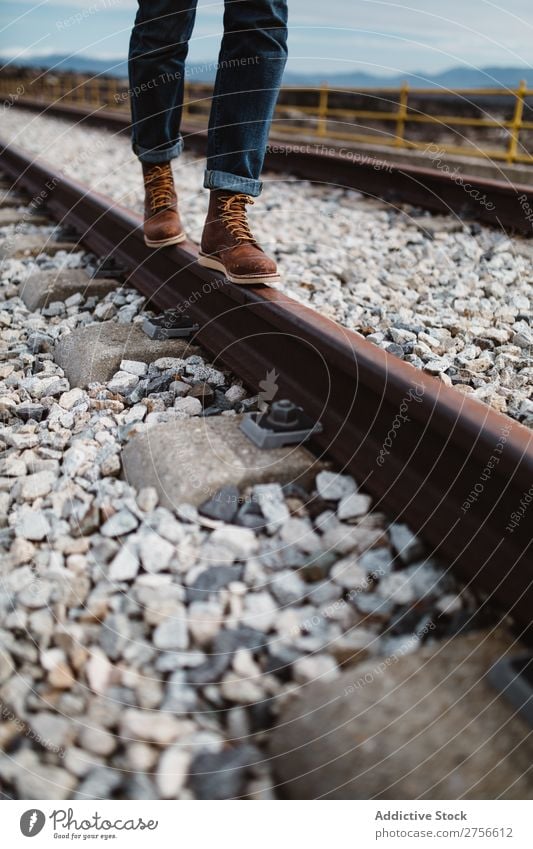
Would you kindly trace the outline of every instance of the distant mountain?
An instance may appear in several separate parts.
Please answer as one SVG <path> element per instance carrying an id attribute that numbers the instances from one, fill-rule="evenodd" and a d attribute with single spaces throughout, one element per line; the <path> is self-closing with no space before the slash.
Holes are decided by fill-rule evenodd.
<path id="1" fill-rule="evenodd" d="M 286 84 L 297 84 L 326 82 L 332 87 L 371 88 L 388 87 L 397 87 L 405 82 L 414 87 L 429 87 L 453 89 L 468 88 L 490 88 L 497 87 L 516 88 L 522 79 L 527 78 L 533 83 L 533 68 L 515 67 L 500 68 L 496 67 L 487 67 L 479 69 L 472 69 L 465 66 L 458 66 L 443 72 L 433 74 L 428 72 L 416 71 L 387 76 L 381 76 L 358 72 L 350 72 L 330 74 L 298 74 L 287 72 L 284 79 Z"/>
<path id="2" fill-rule="evenodd" d="M 420 71 L 387 76 L 379 76 L 356 71 L 330 74 L 313 72 L 301 73 L 288 70 L 283 77 L 286 85 L 316 85 L 326 81 L 331 87 L 373 88 L 396 87 L 405 81 L 415 87 L 441 87 L 450 89 L 488 87 L 516 87 L 521 79 L 526 78 L 533 84 L 533 69 L 529 67 L 489 67 L 474 69 L 464 66 L 458 66 L 443 72 L 433 74 Z M 121 78 L 127 78 L 127 63 L 123 57 L 108 59 L 53 54 L 46 57 L 29 57 L 17 61 L 17 67 L 29 67 L 62 72 L 75 72 L 99 75 L 110 75 Z M 187 70 L 189 79 L 199 81 L 210 81 L 214 78 L 213 63 L 196 63 L 188 66 Z M 0 58 L 0 62 L 7 65 L 8 70 L 14 68 L 9 59 Z"/>

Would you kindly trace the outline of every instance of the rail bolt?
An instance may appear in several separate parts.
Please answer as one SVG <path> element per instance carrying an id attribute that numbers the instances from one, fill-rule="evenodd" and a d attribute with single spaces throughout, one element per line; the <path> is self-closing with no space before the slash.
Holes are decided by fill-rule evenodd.
<path id="1" fill-rule="evenodd" d="M 302 410 L 298 406 L 288 399 L 283 399 L 272 403 L 271 408 L 265 419 L 266 426 L 283 427 L 285 428 L 292 427 L 298 424 Z"/>

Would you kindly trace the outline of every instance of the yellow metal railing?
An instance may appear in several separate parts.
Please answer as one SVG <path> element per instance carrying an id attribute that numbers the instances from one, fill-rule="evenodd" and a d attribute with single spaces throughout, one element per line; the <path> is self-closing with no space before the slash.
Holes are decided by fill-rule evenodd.
<path id="1" fill-rule="evenodd" d="M 491 88 L 468 89 L 457 91 L 428 88 L 410 88 L 406 82 L 398 89 L 363 89 L 329 88 L 325 83 L 318 87 L 286 86 L 281 91 L 273 126 L 273 136 L 290 135 L 391 146 L 397 149 L 427 149 L 429 144 L 436 143 L 442 152 L 516 163 L 533 164 L 533 155 L 526 150 L 520 133 L 533 130 L 533 121 L 524 120 L 525 98 L 533 96 L 533 90 L 528 89 L 525 81 L 521 81 L 517 89 Z M 128 109 L 130 92 L 122 82 L 114 78 L 84 78 L 79 75 L 47 73 L 32 80 L 0 74 L 0 97 L 7 108 L 22 97 L 57 103 L 121 109 Z M 475 97 L 490 98 L 501 103 L 503 98 L 510 98 L 511 118 L 473 117 L 449 114 L 427 114 L 411 105 L 408 98 L 458 96 L 464 103 Z M 490 129 L 500 131 L 503 143 L 500 147 L 483 147 L 462 134 L 462 144 L 443 143 L 433 131 L 430 138 L 408 138 L 408 128 L 428 124 L 434 130 L 438 128 L 441 133 L 469 129 Z M 189 121 L 205 121 L 211 102 L 211 85 L 185 82 L 184 117 Z M 350 108 L 332 104 L 332 100 L 338 104 L 345 95 L 361 95 L 379 99 L 391 108 L 387 110 Z M 368 122 L 384 125 L 385 129 L 368 126 Z"/>
<path id="2" fill-rule="evenodd" d="M 317 105 L 299 105 L 293 100 L 277 106 L 276 116 L 282 119 L 296 108 L 302 115 L 315 120 L 314 135 L 333 139 L 384 145 L 407 149 L 427 149 L 429 143 L 436 141 L 435 137 L 419 140 L 406 138 L 406 130 L 409 125 L 431 125 L 444 131 L 459 128 L 482 128 L 499 130 L 506 136 L 507 144 L 501 148 L 487 148 L 468 145 L 469 139 L 464 137 L 466 144 L 450 144 L 438 142 L 439 149 L 444 152 L 506 161 L 508 163 L 520 163 L 533 164 L 533 154 L 520 149 L 520 131 L 533 130 L 533 121 L 523 120 L 525 98 L 533 96 L 533 90 L 528 89 L 525 81 L 521 81 L 517 90 L 498 89 L 437 90 L 433 88 L 423 88 L 410 89 L 406 82 L 400 89 L 330 89 L 326 86 L 320 86 Z M 514 108 L 512 117 L 508 119 L 487 117 L 480 118 L 449 114 L 427 114 L 414 110 L 409 111 L 409 94 L 417 96 L 431 95 L 459 97 L 467 101 L 470 97 L 514 98 Z M 396 108 L 390 110 L 354 109 L 329 106 L 330 96 L 341 93 L 363 94 L 393 101 Z M 350 124 L 355 127 L 360 121 L 381 122 L 394 124 L 390 132 L 377 132 L 367 128 L 365 134 L 336 129 L 338 125 Z M 305 134 L 305 130 L 300 126 L 284 126 L 281 132 Z M 281 92 L 288 93 L 318 91 L 310 88 L 286 87 Z"/>

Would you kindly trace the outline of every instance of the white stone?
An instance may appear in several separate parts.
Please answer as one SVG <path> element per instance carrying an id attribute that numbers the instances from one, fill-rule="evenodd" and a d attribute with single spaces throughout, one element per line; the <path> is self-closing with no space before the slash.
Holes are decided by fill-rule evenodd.
<path id="1" fill-rule="evenodd" d="M 158 751 L 154 747 L 141 742 L 130 742 L 127 747 L 126 756 L 128 765 L 134 772 L 146 772 L 151 770 L 154 766 L 158 757 Z"/>
<path id="2" fill-rule="evenodd" d="M 158 789 L 163 799 L 172 799 L 176 798 L 187 782 L 188 774 L 191 761 L 191 754 L 183 749 L 175 747 L 170 747 L 163 752 L 159 761 L 156 772 L 156 781 Z"/>
<path id="3" fill-rule="evenodd" d="M 338 501 L 344 497 L 356 491 L 357 487 L 355 482 L 351 476 L 344 475 L 327 471 L 322 471 L 317 475 L 316 482 L 316 486 L 319 496 L 325 500 L 329 500 Z"/>
<path id="4" fill-rule="evenodd" d="M 124 371 L 117 371 L 108 383 L 108 388 L 111 392 L 126 395 L 136 387 L 139 381 L 139 377 Z"/>
<path id="5" fill-rule="evenodd" d="M 177 398 L 174 403 L 174 408 L 177 412 L 185 414 L 189 416 L 199 416 L 203 410 L 201 401 L 197 398 L 186 396 Z"/>
<path id="6" fill-rule="evenodd" d="M 148 369 L 148 365 L 144 362 L 129 360 L 122 360 L 120 364 L 120 371 L 139 377 L 143 376 L 147 373 Z"/>
<path id="7" fill-rule="evenodd" d="M 135 550 L 132 546 L 125 544 L 120 549 L 118 553 L 111 563 L 109 570 L 109 578 L 113 581 L 122 581 L 131 580 L 137 576 L 140 566 L 139 558 Z"/>
<path id="8" fill-rule="evenodd" d="M 233 659 L 232 666 L 236 673 L 241 676 L 247 678 L 261 677 L 261 670 L 254 660 L 251 651 L 247 649 L 241 648 L 236 651 Z"/>
<path id="9" fill-rule="evenodd" d="M 156 359 L 153 364 L 158 370 L 165 371 L 171 369 L 178 371 L 185 367 L 185 360 L 179 358 L 167 357 Z"/>
<path id="10" fill-rule="evenodd" d="M 15 527 L 15 531 L 17 535 L 27 540 L 34 541 L 41 541 L 50 534 L 51 530 L 49 522 L 42 512 L 26 510 L 19 513 Z"/>
<path id="11" fill-rule="evenodd" d="M 150 531 L 141 535 L 139 546 L 139 551 L 142 564 L 146 571 L 152 573 L 163 571 L 167 568 L 175 552 L 175 546 L 162 537 L 154 531 Z"/>
<path id="12" fill-rule="evenodd" d="M 283 491 L 280 484 L 276 483 L 268 483 L 266 484 L 258 484 L 253 487 L 253 498 L 258 504 L 266 520 L 266 527 L 269 532 L 273 533 L 281 527 L 288 519 L 290 514 L 287 506 L 284 500 Z"/>
<path id="13" fill-rule="evenodd" d="M 276 619 L 277 608 L 272 598 L 268 592 L 264 591 L 263 592 L 251 593 L 245 598 L 244 605 L 244 612 L 241 618 L 242 623 L 258 630 L 265 631 L 269 631 Z"/>
<path id="14" fill-rule="evenodd" d="M 46 496 L 52 489 L 56 480 L 56 476 L 54 472 L 48 471 L 40 471 L 25 477 L 21 480 L 20 487 L 20 495 L 26 501 L 31 501 Z"/>
<path id="15" fill-rule="evenodd" d="M 94 647 L 91 651 L 90 655 L 85 665 L 85 672 L 89 686 L 96 694 L 100 694 L 104 693 L 110 684 L 112 672 L 112 666 L 105 654 L 98 648 Z"/>
<path id="16" fill-rule="evenodd" d="M 280 605 L 284 606 L 304 602 L 306 594 L 309 588 L 307 584 L 301 579 L 296 571 L 288 569 L 276 573 L 272 578 L 270 586 L 270 590 Z"/>
<path id="17" fill-rule="evenodd" d="M 280 539 L 286 544 L 295 546 L 302 551 L 309 554 L 317 552 L 321 550 L 322 546 L 321 538 L 315 532 L 309 519 L 305 518 L 299 518 L 291 516 L 283 525 L 279 533 Z"/>
<path id="18" fill-rule="evenodd" d="M 80 388 L 76 387 L 62 394 L 59 399 L 59 405 L 66 410 L 70 410 L 79 403 L 87 398 L 86 393 Z"/>
<path id="19" fill-rule="evenodd" d="M 345 520 L 359 517 L 367 513 L 370 508 L 372 500 L 370 496 L 358 492 L 354 492 L 342 498 L 337 509 L 337 515 L 340 520 Z"/>
<path id="20" fill-rule="evenodd" d="M 388 527 L 388 532 L 393 546 L 401 560 L 405 563 L 410 563 L 414 559 L 422 554 L 423 550 L 423 546 L 420 539 L 413 533 L 407 525 L 399 523 L 393 523 Z"/>
<path id="21" fill-rule="evenodd" d="M 181 721 L 167 713 L 129 708 L 122 712 L 120 726 L 120 736 L 126 740 L 138 740 L 148 742 L 153 742 L 160 745 L 168 745 L 175 741 L 184 727 L 188 729 L 188 723 Z"/>
<path id="22" fill-rule="evenodd" d="M 117 743 L 115 736 L 105 729 L 97 727 L 92 727 L 88 719 L 88 724 L 83 727 L 79 735 L 79 742 L 81 747 L 85 750 L 94 754 L 106 757 L 112 754 L 116 747 Z"/>
<path id="23" fill-rule="evenodd" d="M 31 561 L 37 548 L 29 541 L 20 537 L 16 537 L 11 546 L 10 551 L 10 556 L 13 566 L 18 566 Z"/>
<path id="24" fill-rule="evenodd" d="M 154 487 L 145 487 L 139 491 L 137 498 L 137 503 L 141 510 L 148 513 L 153 511 L 157 506 L 159 499 L 157 491 Z"/>
<path id="25" fill-rule="evenodd" d="M 189 630 L 195 643 L 202 647 L 209 645 L 214 637 L 222 627 L 223 623 L 223 610 L 221 606 L 214 602 L 199 602 L 194 602 L 189 606 L 188 613 Z"/>
<path id="26" fill-rule="evenodd" d="M 104 536 L 109 537 L 118 537 L 129 533 L 137 528 L 138 524 L 138 519 L 128 510 L 122 509 L 109 518 L 100 529 L 100 533 Z"/>
<path id="27" fill-rule="evenodd" d="M 257 539 L 254 533 L 251 529 L 234 526 L 224 526 L 214 530 L 210 538 L 210 544 L 219 545 L 226 547 L 234 553 L 236 558 L 244 560 L 249 558 L 258 550 L 259 544 Z"/>
<path id="28" fill-rule="evenodd" d="M 47 711 L 43 711 L 31 717 L 31 727 L 33 732 L 39 737 L 42 744 L 46 747 L 64 747 L 70 743 L 74 735 L 74 729 L 71 722 L 65 717 Z"/>
<path id="29" fill-rule="evenodd" d="M 322 654 L 317 654 L 297 659 L 293 665 L 293 670 L 295 681 L 302 684 L 316 681 L 325 682 L 333 680 L 338 676 L 339 670 L 335 661 L 330 655 Z"/>
<path id="30" fill-rule="evenodd" d="M 261 700 L 264 696 L 263 691 L 258 682 L 251 681 L 250 679 L 241 677 L 232 673 L 227 673 L 222 680 L 220 687 L 221 695 L 227 700 L 235 703 L 244 704 L 252 704 Z"/>
<path id="31" fill-rule="evenodd" d="M 395 572 L 385 577 L 379 583 L 377 591 L 381 597 L 399 604 L 407 604 L 412 602 L 415 598 L 414 590 L 403 570 L 400 572 Z"/>
<path id="32" fill-rule="evenodd" d="M 463 606 L 461 596 L 451 593 L 443 596 L 436 602 L 436 607 L 439 611 L 448 615 L 455 613 L 461 610 Z"/>
<path id="33" fill-rule="evenodd" d="M 245 398 L 247 393 L 245 389 L 241 385 L 233 384 L 225 393 L 225 398 L 232 403 L 237 403 Z"/>
<path id="34" fill-rule="evenodd" d="M 13 454 L 9 454 L 2 462 L 2 475 L 10 477 L 20 477 L 26 475 L 26 463 L 24 459 Z"/>
<path id="35" fill-rule="evenodd" d="M 179 650 L 184 650 L 188 648 L 189 643 L 185 608 L 183 608 L 176 615 L 168 618 L 158 625 L 153 634 L 153 643 L 158 649 L 166 651 Z"/>
<path id="36" fill-rule="evenodd" d="M 351 555 L 338 561 L 332 568 L 330 575 L 331 579 L 337 584 L 346 589 L 364 589 L 367 585 L 367 577 L 366 573 L 355 556 Z"/>

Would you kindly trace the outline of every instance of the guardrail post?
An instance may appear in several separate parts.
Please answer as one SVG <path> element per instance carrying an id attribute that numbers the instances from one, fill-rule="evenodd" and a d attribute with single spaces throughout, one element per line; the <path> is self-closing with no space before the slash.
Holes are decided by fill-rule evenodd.
<path id="1" fill-rule="evenodd" d="M 118 91 L 118 81 L 115 77 L 106 79 L 106 85 L 105 98 L 106 106 L 117 107 L 119 102 Z"/>
<path id="2" fill-rule="evenodd" d="M 92 105 L 97 109 L 100 105 L 100 82 L 99 78 L 92 78 L 90 82 L 90 98 Z"/>
<path id="3" fill-rule="evenodd" d="M 50 91 L 53 105 L 59 101 L 60 85 L 57 76 L 50 86 Z"/>
<path id="4" fill-rule="evenodd" d="M 511 122 L 511 129 L 506 160 L 510 164 L 514 162 L 516 158 L 519 138 L 520 130 L 522 126 L 525 93 L 527 89 L 527 85 L 525 80 L 521 80 L 516 95 L 515 105 L 513 118 Z"/>
<path id="5" fill-rule="evenodd" d="M 327 132 L 328 109 L 329 89 L 327 83 L 323 83 L 320 88 L 319 93 L 318 116 L 316 134 L 322 137 L 326 136 Z"/>
<path id="6" fill-rule="evenodd" d="M 400 88 L 399 101 L 399 106 L 397 115 L 396 130 L 395 145 L 399 147 L 404 147 L 405 145 L 404 135 L 405 129 L 405 125 L 407 118 L 407 109 L 409 89 L 408 83 L 404 82 Z"/>
<path id="7" fill-rule="evenodd" d="M 79 85 L 78 78 L 74 75 L 72 79 L 71 94 L 71 98 L 73 105 L 79 103 L 80 95 Z"/>

